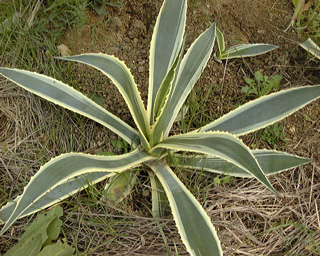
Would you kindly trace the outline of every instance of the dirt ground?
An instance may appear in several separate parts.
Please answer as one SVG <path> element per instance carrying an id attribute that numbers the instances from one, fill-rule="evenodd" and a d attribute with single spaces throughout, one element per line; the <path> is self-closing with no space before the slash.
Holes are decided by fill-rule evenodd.
<path id="1" fill-rule="evenodd" d="M 320 101 L 318 100 L 282 121 L 286 135 L 286 142 L 282 142 L 278 149 L 314 159 L 313 163 L 272 177 L 271 182 L 284 197 L 276 198 L 255 180 L 235 179 L 232 184 L 212 185 L 206 195 L 200 195 L 199 199 L 216 227 L 225 255 L 317 255 L 316 245 L 320 243 L 320 221 L 319 217 L 320 187 Z M 306 85 L 320 84 L 319 61 L 309 58 L 307 53 L 296 44 L 305 40 L 298 37 L 294 29 L 284 32 L 291 20 L 293 13 L 293 7 L 290 0 L 189 0 L 187 19 L 187 35 L 186 48 L 213 22 L 217 22 L 217 26 L 224 34 L 227 47 L 240 43 L 266 43 L 281 46 L 274 51 L 257 57 L 231 60 L 217 63 L 212 56 L 196 87 L 205 94 L 211 85 L 215 84 L 206 102 L 206 113 L 214 119 L 228 112 L 237 106 L 243 97 L 241 87 L 245 86 L 244 76 L 253 78 L 254 72 L 258 70 L 269 76 L 276 74 L 283 75 L 280 89 Z M 106 14 L 99 16 L 93 9 L 88 9 L 86 24 L 80 29 L 71 29 L 60 41 L 71 49 L 72 54 L 99 52 L 114 55 L 125 62 L 134 75 L 145 104 L 147 100 L 149 46 L 154 26 L 162 1 L 156 0 L 125 0 L 122 8 L 108 6 Z M 127 227 L 115 226 L 115 230 L 123 233 L 124 237 L 111 242 L 105 247 L 96 251 L 91 255 L 166 255 L 166 249 L 158 228 L 146 210 L 135 211 Z M 95 93 L 105 98 L 104 107 L 132 125 L 133 123 L 121 95 L 108 79 L 91 69 L 79 64 L 73 64 L 73 84 L 83 80 L 80 90 L 86 93 Z M 188 255 L 180 239 L 172 219 L 170 216 L 160 222 L 173 255 L 176 249 L 180 255 Z M 255 133 L 242 138 L 246 144 L 269 148 L 268 144 L 260 140 Z M 92 243 L 97 244 L 102 241 L 95 239 Z M 95 136 L 102 136 L 95 129 Z M 208 186 L 206 180 L 202 186 Z"/>

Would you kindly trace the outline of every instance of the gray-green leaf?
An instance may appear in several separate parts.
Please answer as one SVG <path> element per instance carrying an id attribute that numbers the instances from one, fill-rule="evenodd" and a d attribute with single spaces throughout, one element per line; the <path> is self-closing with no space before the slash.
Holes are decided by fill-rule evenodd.
<path id="1" fill-rule="evenodd" d="M 306 86 L 284 90 L 264 96 L 245 104 L 218 119 L 199 129 L 199 131 L 223 131 L 231 133 L 237 136 L 243 135 L 257 130 L 263 128 L 276 122 L 291 114 L 314 100 L 320 97 L 320 85 L 316 85 L 314 86 Z"/>
<path id="2" fill-rule="evenodd" d="M 172 136 L 164 140 L 155 147 L 154 148 L 156 149 L 160 147 L 180 151 L 188 151 L 206 154 L 218 157 L 230 162 L 251 174 L 267 187 L 271 191 L 275 194 L 278 195 L 278 194 L 269 181 L 248 147 L 244 145 L 242 141 L 230 134 L 221 132 L 202 132 L 196 133 L 196 132 Z"/>
<path id="3" fill-rule="evenodd" d="M 177 154 L 176 155 L 179 160 L 178 166 L 201 170 L 222 174 L 238 177 L 242 177 L 253 178 L 254 176 L 230 162 L 216 157 L 210 156 L 201 155 L 193 156 L 183 156 L 183 158 Z M 264 172 L 267 176 L 279 173 L 292 168 L 308 163 L 312 160 L 310 159 L 304 158 L 289 154 L 288 153 L 271 150 L 253 150 L 252 152 Z"/>
<path id="4" fill-rule="evenodd" d="M 221 60 L 226 59 L 238 58 L 249 57 L 258 55 L 266 53 L 275 49 L 279 47 L 277 46 L 266 44 L 256 43 L 258 44 L 241 44 L 233 46 L 222 52 L 219 59 Z"/>
<path id="5" fill-rule="evenodd" d="M 173 215 L 175 221 L 183 242 L 186 246 L 188 251 L 192 256 L 211 255 L 217 256 L 222 255 L 222 251 L 219 239 L 209 217 L 200 204 L 182 183 L 165 162 L 157 161 L 150 165 L 150 166 L 159 179 L 167 195 Z"/>

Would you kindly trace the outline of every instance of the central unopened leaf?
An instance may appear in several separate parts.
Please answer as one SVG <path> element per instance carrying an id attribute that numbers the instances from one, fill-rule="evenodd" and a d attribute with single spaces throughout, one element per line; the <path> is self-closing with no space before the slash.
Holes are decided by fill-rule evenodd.
<path id="1" fill-rule="evenodd" d="M 152 39 L 150 53 L 150 66 L 149 83 L 148 106 L 148 112 L 151 123 L 152 121 L 152 116 L 154 112 L 154 102 L 160 86 L 168 71 L 174 62 L 179 52 L 183 40 L 183 36 L 185 28 L 187 4 L 187 0 L 165 0 L 160 11 L 153 34 Z"/>

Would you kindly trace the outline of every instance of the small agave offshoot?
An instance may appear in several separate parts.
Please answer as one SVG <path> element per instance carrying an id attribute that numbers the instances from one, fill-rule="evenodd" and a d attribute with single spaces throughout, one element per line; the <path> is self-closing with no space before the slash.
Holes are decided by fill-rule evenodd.
<path id="1" fill-rule="evenodd" d="M 248 103 L 195 131 L 184 134 L 169 136 L 170 130 L 180 110 L 211 56 L 217 38 L 217 49 L 215 56 L 216 60 L 257 55 L 272 50 L 275 46 L 264 44 L 238 45 L 226 50 L 223 36 L 214 23 L 196 39 L 183 56 L 184 50 L 184 35 L 187 4 L 187 0 L 165 0 L 158 16 L 153 34 L 150 51 L 150 64 L 149 89 L 147 111 L 145 109 L 136 84 L 130 71 L 123 62 L 112 56 L 104 54 L 86 54 L 57 58 L 62 60 L 73 61 L 89 65 L 99 70 L 111 79 L 117 87 L 125 100 L 134 119 L 137 129 L 130 126 L 73 88 L 55 79 L 36 73 L 18 69 L 0 68 L 0 74 L 29 91 L 61 106 L 92 119 L 108 128 L 121 137 L 132 146 L 134 150 L 121 156 L 102 156 L 79 153 L 67 153 L 54 158 L 40 168 L 25 188 L 22 194 L 0 210 L 0 221 L 4 224 L 1 235 L 17 220 L 54 204 L 86 187 L 85 180 L 89 178 L 93 184 L 118 174 L 130 173 L 133 167 L 142 166 L 149 169 L 152 191 L 153 215 L 158 216 L 161 211 L 161 200 L 164 191 L 172 211 L 173 217 L 184 244 L 191 255 L 222 255 L 221 244 L 209 217 L 201 205 L 178 178 L 168 164 L 167 157 L 170 152 L 176 152 L 176 156 L 182 155 L 178 152 L 189 151 L 197 155 L 187 155 L 177 166 L 239 177 L 255 178 L 265 185 L 272 193 L 278 195 L 267 176 L 307 163 L 309 160 L 285 153 L 272 150 L 250 150 L 238 137 L 262 128 L 274 123 L 296 111 L 320 96 L 320 85 L 293 88 L 261 97 Z"/>

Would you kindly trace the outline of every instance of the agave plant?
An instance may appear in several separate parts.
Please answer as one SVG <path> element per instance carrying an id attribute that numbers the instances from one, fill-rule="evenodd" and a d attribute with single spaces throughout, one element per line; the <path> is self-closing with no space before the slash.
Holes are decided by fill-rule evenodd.
<path id="1" fill-rule="evenodd" d="M 278 92 L 252 101 L 197 130 L 184 134 L 170 136 L 170 131 L 175 119 L 209 59 L 212 53 L 217 33 L 216 25 L 213 24 L 197 38 L 184 55 L 184 33 L 186 17 L 186 0 L 164 0 L 153 34 L 150 52 L 150 66 L 149 89 L 147 110 L 146 111 L 130 70 L 117 58 L 103 54 L 85 54 L 58 59 L 87 64 L 99 70 L 109 77 L 119 90 L 127 103 L 136 125 L 136 130 L 82 94 L 60 81 L 37 73 L 16 69 L 0 68 L 0 74 L 29 91 L 61 106 L 83 115 L 105 126 L 121 137 L 132 146 L 134 150 L 126 154 L 118 156 L 101 156 L 78 153 L 67 153 L 54 158 L 44 165 L 40 169 L 31 179 L 21 195 L 0 210 L 0 220 L 4 225 L 1 232 L 2 235 L 16 220 L 52 205 L 84 188 L 89 175 L 93 184 L 119 173 L 130 172 L 133 167 L 142 166 L 149 169 L 152 191 L 152 202 L 154 214 L 160 213 L 162 189 L 165 193 L 182 240 L 191 255 L 222 255 L 221 245 L 211 220 L 201 205 L 178 178 L 168 164 L 167 157 L 170 151 L 180 156 L 179 152 L 186 151 L 195 152 L 196 156 L 187 156 L 178 165 L 186 168 L 241 177 L 256 178 L 277 196 L 277 194 L 267 176 L 307 163 L 310 160 L 285 153 L 271 150 L 250 150 L 238 137 L 267 126 L 287 116 L 320 96 L 320 85 L 295 88 Z M 254 50 L 254 55 L 260 53 Z M 221 37 L 219 36 L 221 51 Z"/>

